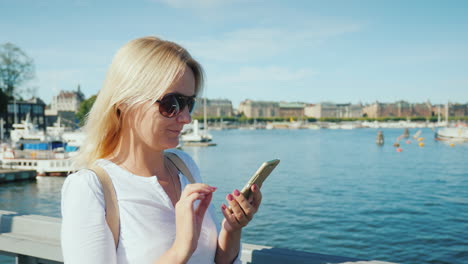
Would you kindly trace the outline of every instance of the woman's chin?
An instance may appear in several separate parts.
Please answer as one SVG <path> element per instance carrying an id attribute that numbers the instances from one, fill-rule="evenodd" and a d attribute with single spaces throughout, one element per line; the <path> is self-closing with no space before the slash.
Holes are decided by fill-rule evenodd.
<path id="1" fill-rule="evenodd" d="M 168 141 L 166 145 L 165 143 L 165 149 L 169 149 L 176 148 L 179 144 L 179 140 L 177 137 L 176 139 Z"/>

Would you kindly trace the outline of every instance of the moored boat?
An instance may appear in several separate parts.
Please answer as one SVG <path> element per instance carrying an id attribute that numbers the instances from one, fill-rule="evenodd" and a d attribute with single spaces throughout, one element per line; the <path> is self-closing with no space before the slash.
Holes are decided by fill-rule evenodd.
<path id="1" fill-rule="evenodd" d="M 187 142 L 188 143 L 192 143 L 197 142 L 197 143 L 202 142 L 211 142 L 212 140 L 212 135 L 206 132 L 206 126 L 203 132 L 200 131 L 199 127 L 198 120 L 193 120 L 192 132 L 182 135 L 181 134 L 181 139 L 184 143 L 185 146 Z"/>
<path id="2" fill-rule="evenodd" d="M 435 134 L 435 136 L 436 140 L 449 141 L 468 141 L 468 127 L 464 126 L 461 126 L 457 127 L 448 127 L 439 129 Z"/>
<path id="3" fill-rule="evenodd" d="M 71 153 L 64 152 L 64 148 L 57 148 L 53 150 L 34 150 L 30 149 L 24 150 L 14 149 L 10 147 L 4 146 L 0 152 L 0 167 L 4 169 L 27 170 L 35 170 L 38 175 L 57 176 L 66 176 L 71 170 L 72 166 Z"/>

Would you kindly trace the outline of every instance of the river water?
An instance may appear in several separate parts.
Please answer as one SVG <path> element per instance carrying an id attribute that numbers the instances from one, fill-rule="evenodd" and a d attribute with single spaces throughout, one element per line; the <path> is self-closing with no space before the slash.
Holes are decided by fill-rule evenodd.
<path id="1" fill-rule="evenodd" d="M 434 141 L 434 132 L 429 129 L 422 129 L 425 147 L 419 147 L 415 139 L 409 145 L 404 141 L 400 142 L 403 151 L 398 153 L 392 145 L 403 129 L 383 129 L 386 142 L 383 146 L 376 146 L 375 141 L 377 129 L 323 130 L 234 130 L 212 131 L 217 146 L 208 148 L 188 147 L 183 149 L 190 154 L 199 165 L 202 175 L 207 183 L 218 187 L 213 203 L 219 208 L 226 194 L 236 188 L 240 189 L 263 161 L 279 158 L 281 162 L 262 188 L 263 200 L 260 210 L 243 233 L 243 242 L 319 253 L 403 263 L 468 263 L 468 144 L 457 144 L 452 147 L 448 143 Z M 60 217 L 60 189 L 65 178 L 40 178 L 35 182 L 20 182 L 0 185 L 0 209 L 22 213 Z M 1 257 L 0 263 L 14 263 L 11 258 Z"/>

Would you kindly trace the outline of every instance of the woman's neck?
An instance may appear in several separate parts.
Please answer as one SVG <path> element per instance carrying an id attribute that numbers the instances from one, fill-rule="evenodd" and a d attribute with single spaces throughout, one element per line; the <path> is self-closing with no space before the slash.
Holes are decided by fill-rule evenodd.
<path id="1" fill-rule="evenodd" d="M 165 163 L 164 150 L 158 150 L 152 149 L 147 145 L 140 142 L 136 142 L 135 137 L 131 135 L 125 135 L 123 134 L 117 147 L 111 156 L 106 158 L 136 175 L 148 177 L 156 175 L 166 175 L 165 170 Z"/>

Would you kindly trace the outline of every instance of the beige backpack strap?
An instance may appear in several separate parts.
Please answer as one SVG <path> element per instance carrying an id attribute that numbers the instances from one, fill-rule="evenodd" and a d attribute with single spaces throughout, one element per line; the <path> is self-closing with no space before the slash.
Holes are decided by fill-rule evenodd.
<path id="1" fill-rule="evenodd" d="M 113 235 L 114 240 L 116 248 L 117 248 L 119 242 L 120 226 L 120 222 L 119 209 L 115 190 L 112 181 L 109 176 L 107 172 L 99 166 L 95 165 L 90 168 L 90 170 L 94 171 L 98 178 L 101 183 L 105 201 L 106 221 Z"/>
<path id="2" fill-rule="evenodd" d="M 191 183 L 195 183 L 195 181 L 190 171 L 183 160 L 176 154 L 171 152 L 165 152 L 165 155 L 174 165 L 188 180 Z"/>

